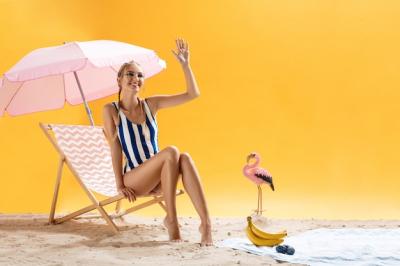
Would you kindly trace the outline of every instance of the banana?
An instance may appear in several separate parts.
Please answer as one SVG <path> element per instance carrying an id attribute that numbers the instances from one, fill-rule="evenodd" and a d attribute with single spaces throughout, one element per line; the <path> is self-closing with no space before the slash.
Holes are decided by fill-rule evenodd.
<path id="1" fill-rule="evenodd" d="M 263 239 L 271 239 L 269 240 L 275 239 L 279 239 L 283 238 L 287 236 L 287 234 L 286 230 L 276 233 L 269 233 L 264 231 L 259 228 L 252 222 L 252 218 L 249 216 L 248 218 L 247 216 L 248 225 L 256 236 Z"/>
<path id="2" fill-rule="evenodd" d="M 249 226 L 247 226 L 245 230 L 248 238 L 254 245 L 261 246 L 265 246 L 272 247 L 278 245 L 284 241 L 283 239 L 262 239 L 255 235 Z"/>

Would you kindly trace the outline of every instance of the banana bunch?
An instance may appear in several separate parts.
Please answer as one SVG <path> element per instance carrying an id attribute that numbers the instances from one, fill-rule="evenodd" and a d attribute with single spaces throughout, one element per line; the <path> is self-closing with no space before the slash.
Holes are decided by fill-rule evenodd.
<path id="1" fill-rule="evenodd" d="M 247 217 L 248 224 L 246 228 L 245 229 L 248 239 L 255 245 L 260 246 L 265 246 L 272 247 L 278 245 L 284 241 L 284 239 L 283 238 L 287 236 L 287 234 L 286 230 L 281 232 L 275 233 L 268 233 L 262 230 L 253 224 L 252 220 L 251 216 Z"/>

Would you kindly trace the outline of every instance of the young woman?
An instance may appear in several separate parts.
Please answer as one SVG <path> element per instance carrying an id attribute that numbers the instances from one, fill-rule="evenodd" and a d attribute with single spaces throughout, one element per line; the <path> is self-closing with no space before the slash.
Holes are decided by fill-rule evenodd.
<path id="1" fill-rule="evenodd" d="M 110 145 L 113 167 L 115 173 L 117 189 L 130 201 L 136 200 L 136 196 L 143 195 L 162 190 L 165 199 L 167 214 L 164 220 L 164 224 L 168 230 L 170 241 L 181 241 L 176 210 L 176 189 L 179 176 L 182 176 L 183 185 L 201 219 L 199 230 L 201 234 L 201 246 L 212 245 L 211 228 L 211 223 L 199 175 L 193 161 L 188 153 L 181 153 L 175 146 L 169 146 L 160 151 L 157 142 L 157 123 L 155 117 L 159 110 L 185 103 L 199 96 L 199 90 L 189 63 L 189 51 L 188 44 L 182 39 L 176 39 L 177 51 L 172 51 L 182 67 L 186 82 L 187 89 L 185 93 L 174 95 L 151 96 L 145 99 L 140 99 L 138 94 L 144 83 L 144 74 L 139 64 L 132 61 L 122 65 L 118 73 L 117 81 L 119 86 L 118 102 L 114 102 L 104 106 L 103 115 L 105 132 Z M 126 163 L 122 168 L 122 156 L 125 156 Z"/>

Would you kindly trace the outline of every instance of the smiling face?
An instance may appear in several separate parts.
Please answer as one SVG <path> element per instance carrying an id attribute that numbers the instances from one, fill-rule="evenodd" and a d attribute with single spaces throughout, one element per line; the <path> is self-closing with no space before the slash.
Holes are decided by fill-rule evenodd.
<path id="1" fill-rule="evenodd" d="M 117 79 L 119 86 L 121 90 L 132 90 L 137 93 L 143 85 L 144 83 L 144 74 L 140 66 L 134 63 L 128 63 L 128 64 L 122 66 L 118 74 L 119 74 Z"/>

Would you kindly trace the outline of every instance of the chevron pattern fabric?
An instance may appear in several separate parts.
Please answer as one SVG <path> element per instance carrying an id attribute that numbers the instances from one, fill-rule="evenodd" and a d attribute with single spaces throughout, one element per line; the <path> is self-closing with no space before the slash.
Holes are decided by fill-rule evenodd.
<path id="1" fill-rule="evenodd" d="M 115 183 L 115 176 L 113 171 L 110 148 L 103 132 L 103 128 L 101 127 L 86 126 L 80 125 L 51 125 L 57 142 L 62 151 L 87 188 L 98 193 L 108 196 L 114 196 L 118 194 Z"/>

